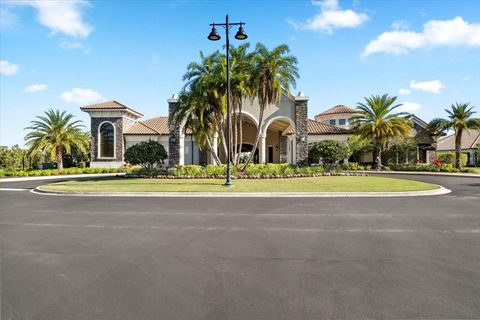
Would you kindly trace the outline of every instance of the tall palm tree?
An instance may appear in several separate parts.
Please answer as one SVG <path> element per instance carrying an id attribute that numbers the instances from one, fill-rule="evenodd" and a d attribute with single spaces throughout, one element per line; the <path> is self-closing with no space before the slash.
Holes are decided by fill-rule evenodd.
<path id="1" fill-rule="evenodd" d="M 205 56 L 203 52 L 200 52 L 201 61 L 199 63 L 195 62 L 190 63 L 187 67 L 187 71 L 183 78 L 186 82 L 182 91 L 183 95 L 188 94 L 189 98 L 184 101 L 191 101 L 191 105 L 185 104 L 179 107 L 184 111 L 179 110 L 177 114 L 177 119 L 181 122 L 186 119 L 183 116 L 195 114 L 194 108 L 208 108 L 209 115 L 213 117 L 212 127 L 220 136 L 222 142 L 224 153 L 227 154 L 224 132 L 225 128 L 226 105 L 225 101 L 226 85 L 225 79 L 226 77 L 226 72 L 225 57 L 217 51 L 210 55 Z M 187 112 L 189 108 L 193 109 Z"/>
<path id="2" fill-rule="evenodd" d="M 453 129 L 455 136 L 455 164 L 456 168 L 461 169 L 461 145 L 463 132 L 467 129 L 480 129 L 480 118 L 475 118 L 471 117 L 477 112 L 473 111 L 473 107 L 468 103 L 455 103 L 450 106 L 450 109 L 445 109 L 448 115 L 448 119 L 438 118 L 432 120 L 427 127 L 430 132 L 445 132 Z"/>
<path id="3" fill-rule="evenodd" d="M 240 157 L 241 147 L 243 143 L 243 99 L 250 98 L 254 95 L 254 89 L 252 81 L 253 77 L 252 76 L 253 53 L 247 51 L 251 44 L 247 43 L 237 47 L 231 46 L 230 50 L 231 58 L 231 97 L 232 111 L 233 135 L 230 136 L 233 138 L 232 145 L 233 164 L 238 168 Z"/>
<path id="4" fill-rule="evenodd" d="M 296 81 L 299 77 L 296 57 L 288 54 L 291 52 L 288 46 L 284 44 L 278 46 L 271 50 L 264 45 L 258 42 L 254 51 L 252 77 L 254 94 L 258 100 L 260 109 L 259 111 L 258 128 L 257 133 L 252 151 L 249 156 L 242 169 L 245 169 L 255 153 L 257 148 L 261 132 L 260 131 L 263 124 L 265 108 L 270 104 L 274 104 L 280 101 L 282 90 L 289 92 L 291 86 L 295 87 Z"/>
<path id="5" fill-rule="evenodd" d="M 382 151 L 386 146 L 389 140 L 395 137 L 410 137 L 412 134 L 412 123 L 400 115 L 405 114 L 392 112 L 402 104 L 393 105 L 398 97 L 389 97 L 386 93 L 383 96 L 375 95 L 365 98 L 365 103 L 358 103 L 356 108 L 358 114 L 352 118 L 353 122 L 352 131 L 361 138 L 366 140 L 373 141 L 375 146 L 374 159 L 379 159 L 376 167 L 381 168 L 381 161 Z"/>
<path id="6" fill-rule="evenodd" d="M 69 155 L 73 146 L 77 147 L 81 152 L 86 153 L 88 144 L 88 137 L 82 130 L 83 126 L 80 120 L 72 121 L 74 116 L 65 111 L 51 110 L 46 111 L 44 116 L 37 116 L 38 120 L 31 121 L 31 125 L 24 129 L 31 130 L 25 137 L 26 143 L 29 148 L 29 152 L 31 156 L 41 152 L 49 155 L 51 159 L 57 158 L 57 168 L 62 171 L 63 165 L 62 155 L 64 151 Z"/>

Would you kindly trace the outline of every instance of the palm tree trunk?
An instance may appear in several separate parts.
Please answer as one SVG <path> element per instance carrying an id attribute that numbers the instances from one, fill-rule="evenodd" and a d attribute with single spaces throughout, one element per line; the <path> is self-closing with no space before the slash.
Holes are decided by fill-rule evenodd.
<path id="1" fill-rule="evenodd" d="M 253 147 L 251 152 L 241 171 L 244 171 L 253 157 L 256 151 L 258 145 L 261 132 L 261 128 L 263 124 L 263 121 L 264 109 L 261 105 L 260 110 L 259 119 L 257 133 Z"/>
<path id="2" fill-rule="evenodd" d="M 462 129 L 458 129 L 455 136 L 455 166 L 457 169 L 461 169 L 462 168 L 461 157 L 461 143 L 463 131 Z"/>
<path id="3" fill-rule="evenodd" d="M 63 170 L 63 166 L 62 151 L 63 151 L 61 146 L 57 146 L 56 148 L 56 152 L 57 168 L 59 170 Z"/>
<path id="4" fill-rule="evenodd" d="M 239 107 L 239 142 L 237 148 L 237 157 L 235 165 L 237 169 L 240 161 L 241 150 L 243 142 L 243 121 L 242 106 L 242 102 L 240 102 Z"/>
<path id="5" fill-rule="evenodd" d="M 212 156 L 212 157 L 217 165 L 221 165 L 221 162 L 215 150 L 213 150 L 212 144 L 208 136 L 207 135 L 206 139 L 209 150 Z"/>
<path id="6" fill-rule="evenodd" d="M 235 165 L 237 156 L 237 151 L 236 153 L 237 147 L 236 149 L 238 138 L 237 133 L 238 135 L 238 128 L 237 130 L 238 125 L 237 120 L 238 122 L 237 115 L 237 114 L 235 106 L 234 104 L 233 113 L 233 121 L 234 125 L 233 130 L 233 138 L 232 136 L 233 142 L 231 146 L 232 158 L 232 164 Z"/>

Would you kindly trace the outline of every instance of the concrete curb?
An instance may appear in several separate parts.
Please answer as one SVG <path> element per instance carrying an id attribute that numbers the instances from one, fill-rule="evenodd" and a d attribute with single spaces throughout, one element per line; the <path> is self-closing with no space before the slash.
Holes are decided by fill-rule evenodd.
<path id="1" fill-rule="evenodd" d="M 57 196 L 77 196 L 96 197 L 100 196 L 105 197 L 223 197 L 221 198 L 253 197 L 278 198 L 276 197 L 297 198 L 327 198 L 372 197 L 402 197 L 425 196 L 434 196 L 447 194 L 452 191 L 439 185 L 437 189 L 420 191 L 386 192 L 250 192 L 228 192 L 224 193 L 208 192 L 76 192 L 54 191 L 49 191 L 45 190 L 40 187 L 31 190 L 32 193 Z"/>
<path id="2" fill-rule="evenodd" d="M 465 177 L 480 178 L 480 174 L 458 173 L 448 173 L 436 172 L 414 171 L 364 171 L 365 173 L 372 174 L 388 174 L 409 175 L 417 175 L 436 176 L 440 176 L 459 177 Z"/>
<path id="3" fill-rule="evenodd" d="M 100 174 L 82 174 L 60 175 L 45 176 L 23 177 L 0 178 L 0 183 L 5 182 L 19 182 L 28 181 L 49 180 L 61 179 L 76 178 L 90 178 L 88 177 L 94 178 L 105 177 L 118 176 L 122 176 L 126 174 L 124 173 L 102 173 Z"/>

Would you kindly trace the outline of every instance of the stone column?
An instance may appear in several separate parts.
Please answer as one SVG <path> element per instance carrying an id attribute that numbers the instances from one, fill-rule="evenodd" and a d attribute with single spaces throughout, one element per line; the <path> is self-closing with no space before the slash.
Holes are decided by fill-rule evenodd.
<path id="1" fill-rule="evenodd" d="M 259 148 L 259 163 L 261 164 L 265 164 L 266 162 L 266 137 L 267 136 L 264 135 L 260 136 L 258 150 Z"/>
<path id="2" fill-rule="evenodd" d="M 173 94 L 172 98 L 167 100 L 169 107 L 169 129 L 170 133 L 169 138 L 169 146 L 168 163 L 170 167 L 174 167 L 180 164 L 180 159 L 183 158 L 183 134 L 181 134 L 181 128 L 179 124 L 173 119 L 173 111 L 177 108 L 178 104 L 178 96 Z"/>
<path id="3" fill-rule="evenodd" d="M 308 130 L 307 126 L 308 116 L 308 97 L 304 96 L 300 91 L 295 98 L 295 121 L 296 129 L 295 127 L 296 139 L 296 161 L 298 165 L 308 165 Z"/>
<path id="4" fill-rule="evenodd" d="M 288 136 L 280 135 L 279 151 L 280 153 L 280 163 L 287 163 L 289 162 L 288 153 Z"/>

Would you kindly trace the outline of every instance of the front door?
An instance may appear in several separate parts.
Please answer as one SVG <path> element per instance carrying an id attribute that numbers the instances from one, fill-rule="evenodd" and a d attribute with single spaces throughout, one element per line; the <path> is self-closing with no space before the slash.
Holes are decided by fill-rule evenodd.
<path id="1" fill-rule="evenodd" d="M 273 163 L 273 146 L 268 146 L 268 158 L 267 163 Z"/>

